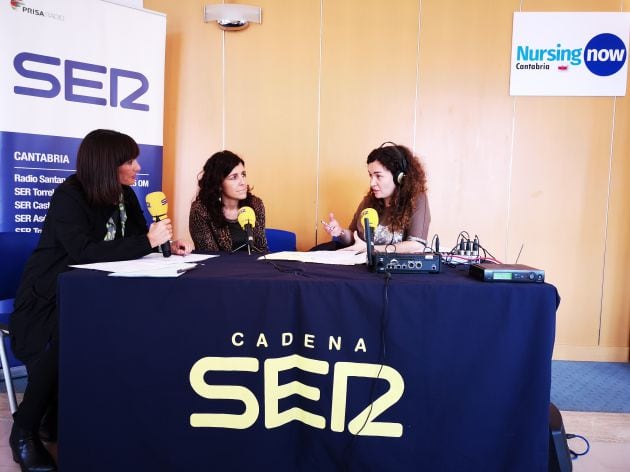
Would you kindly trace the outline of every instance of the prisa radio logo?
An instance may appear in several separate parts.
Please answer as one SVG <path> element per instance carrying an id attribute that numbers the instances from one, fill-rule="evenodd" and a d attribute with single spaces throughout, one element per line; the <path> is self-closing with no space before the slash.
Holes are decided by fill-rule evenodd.
<path id="1" fill-rule="evenodd" d="M 10 5 L 13 10 L 32 15 L 37 16 L 45 17 L 61 21 L 64 21 L 64 16 L 60 14 L 53 12 L 41 10 L 34 8 L 27 7 L 25 2 L 22 0 L 10 0 Z"/>
<path id="2" fill-rule="evenodd" d="M 565 48 L 559 43 L 553 48 L 536 48 L 525 45 L 518 45 L 516 51 L 516 69 L 549 70 L 553 67 L 561 71 L 569 70 L 570 66 L 578 66 L 583 63 L 590 72 L 598 76 L 610 76 L 621 70 L 626 61 L 627 49 L 623 41 L 616 35 L 609 33 L 602 33 L 591 38 L 584 48 Z"/>

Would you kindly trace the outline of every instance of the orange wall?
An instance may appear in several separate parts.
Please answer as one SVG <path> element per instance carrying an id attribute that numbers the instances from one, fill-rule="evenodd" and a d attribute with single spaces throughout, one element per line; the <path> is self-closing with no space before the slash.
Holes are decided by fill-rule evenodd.
<path id="1" fill-rule="evenodd" d="M 225 146 L 246 160 L 250 183 L 266 203 L 268 226 L 296 231 L 300 250 L 327 239 L 316 224 L 331 211 L 343 222 L 347 222 L 368 186 L 365 159 L 369 151 L 387 139 L 413 147 L 427 167 L 432 218 L 431 233 L 439 234 L 443 246 L 453 244 L 461 229 L 480 236 L 482 244 L 501 260 L 512 263 L 523 246 L 519 262 L 546 269 L 547 280 L 558 287 L 562 300 L 558 313 L 555 357 L 597 360 L 628 360 L 630 333 L 630 280 L 624 268 L 630 263 L 630 190 L 629 138 L 630 110 L 627 97 L 509 97 L 509 70 L 513 11 L 629 11 L 630 0 L 534 0 L 493 2 L 489 0 L 343 0 L 266 0 L 248 2 L 263 8 L 263 23 L 239 32 L 222 33 L 215 24 L 203 24 L 203 0 L 145 0 L 145 7 L 167 14 L 164 187 L 175 209 L 174 219 L 180 235 L 187 235 L 188 208 L 196 192 L 196 177 L 207 157 Z"/>

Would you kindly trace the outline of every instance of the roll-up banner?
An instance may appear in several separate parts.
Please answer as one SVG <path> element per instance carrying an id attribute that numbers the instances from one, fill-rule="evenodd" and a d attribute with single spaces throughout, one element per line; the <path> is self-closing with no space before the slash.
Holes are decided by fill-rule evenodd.
<path id="1" fill-rule="evenodd" d="M 3 39 L 0 46 L 0 231 L 40 232 L 54 189 L 75 171 L 77 149 L 83 137 L 92 130 L 102 128 L 117 130 L 133 137 L 140 146 L 139 162 L 142 167 L 134 188 L 141 202 L 147 193 L 162 189 L 164 65 L 166 19 L 163 14 L 123 6 L 99 0 L 0 0 L 0 30 Z"/>

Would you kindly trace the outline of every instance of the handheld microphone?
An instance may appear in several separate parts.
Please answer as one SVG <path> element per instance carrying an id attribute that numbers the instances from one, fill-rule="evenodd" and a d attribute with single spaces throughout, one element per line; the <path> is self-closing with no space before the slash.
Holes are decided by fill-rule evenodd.
<path id="1" fill-rule="evenodd" d="M 379 220 L 378 213 L 372 208 L 365 208 L 360 215 L 361 220 L 364 226 L 364 232 L 367 248 L 367 263 L 369 268 L 373 266 L 374 261 L 374 257 L 373 253 L 374 249 L 373 238 L 373 232 L 378 225 Z"/>
<path id="2" fill-rule="evenodd" d="M 146 195 L 146 205 L 149 212 L 155 222 L 165 219 L 167 217 L 168 207 L 168 203 L 165 194 L 162 192 L 152 192 Z M 171 249 L 170 242 L 168 241 L 160 245 L 160 250 L 164 257 L 171 257 Z"/>
<path id="3" fill-rule="evenodd" d="M 247 206 L 243 206 L 238 211 L 237 220 L 241 227 L 246 231 L 247 235 L 247 240 L 248 252 L 251 256 L 251 249 L 253 246 L 253 228 L 255 227 L 256 219 L 254 211 L 251 207 Z"/>

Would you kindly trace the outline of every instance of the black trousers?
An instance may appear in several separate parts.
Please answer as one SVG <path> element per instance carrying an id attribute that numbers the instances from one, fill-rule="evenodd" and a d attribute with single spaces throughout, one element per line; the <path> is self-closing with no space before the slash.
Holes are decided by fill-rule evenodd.
<path id="1" fill-rule="evenodd" d="M 59 357 L 58 342 L 55 336 L 47 346 L 45 350 L 27 360 L 25 364 L 27 369 L 28 381 L 24 394 L 23 399 L 14 415 L 14 421 L 21 429 L 37 432 L 43 418 L 47 413 L 56 415 L 58 396 L 58 361 Z"/>

